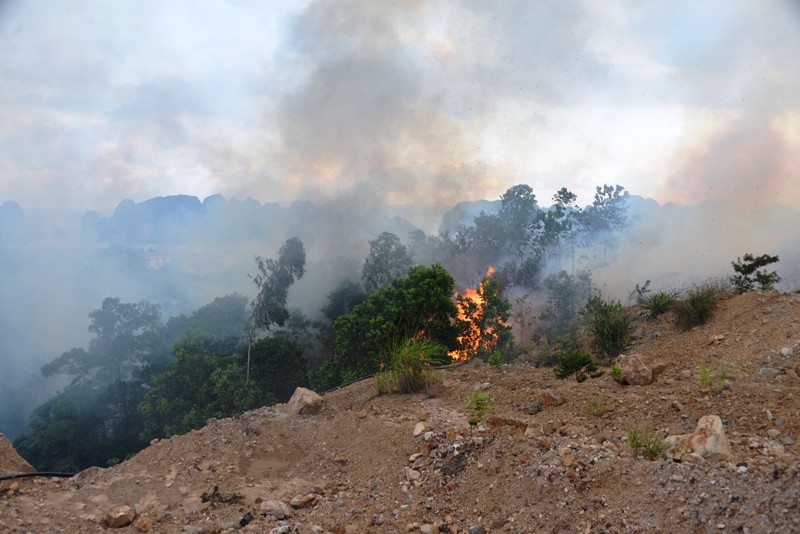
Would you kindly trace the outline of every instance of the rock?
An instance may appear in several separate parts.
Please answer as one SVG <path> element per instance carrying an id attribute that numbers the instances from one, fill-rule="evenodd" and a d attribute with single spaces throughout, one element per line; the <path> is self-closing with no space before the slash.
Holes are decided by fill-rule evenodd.
<path id="1" fill-rule="evenodd" d="M 289 415 L 312 415 L 320 412 L 324 404 L 324 400 L 321 396 L 309 389 L 301 387 L 297 387 L 289 401 L 287 407 Z"/>
<path id="2" fill-rule="evenodd" d="M 632 353 L 628 355 L 620 355 L 617 361 L 617 365 L 622 369 L 622 374 L 620 381 L 625 384 L 639 386 L 648 385 L 653 382 L 655 376 L 652 368 L 646 364 L 642 355 L 637 353 Z"/>
<path id="3" fill-rule="evenodd" d="M 454 457 L 446 464 L 440 468 L 440 472 L 446 475 L 451 475 L 455 474 L 459 472 L 465 468 L 467 464 L 467 457 L 463 454 Z"/>
<path id="4" fill-rule="evenodd" d="M 122 505 L 114 508 L 107 513 L 106 518 L 107 525 L 112 528 L 120 528 L 128 526 L 135 520 L 136 516 L 135 509 L 128 505 Z"/>
<path id="5" fill-rule="evenodd" d="M 152 519 L 145 517 L 140 517 L 135 521 L 134 526 L 137 532 L 142 533 L 146 533 L 152 531 Z"/>
<path id="6" fill-rule="evenodd" d="M 425 427 L 424 423 L 420 422 L 415 425 L 413 432 L 413 437 L 417 437 L 425 431 Z"/>
<path id="7" fill-rule="evenodd" d="M 421 476 L 420 472 L 411 468 L 406 467 L 405 470 L 405 475 L 407 481 L 412 482 L 419 480 L 420 476 Z"/>
<path id="8" fill-rule="evenodd" d="M 383 513 L 380 513 L 373 516 L 371 521 L 371 525 L 374 526 L 380 526 L 385 522 L 385 518 Z"/>
<path id="9" fill-rule="evenodd" d="M 691 434 L 668 436 L 665 441 L 668 447 L 667 456 L 676 460 L 683 460 L 686 456 L 695 454 L 709 461 L 729 460 L 733 457 L 730 443 L 726 437 L 722 421 L 717 415 L 709 415 L 700 418 L 695 431 Z"/>
<path id="10" fill-rule="evenodd" d="M 423 534 L 433 534 L 433 525 L 429 524 L 424 524 L 419 527 L 420 532 Z"/>
<path id="11" fill-rule="evenodd" d="M 765 377 L 769 378 L 777 376 L 780 372 L 778 369 L 768 367 L 764 367 L 759 369 L 759 376 Z"/>
<path id="12" fill-rule="evenodd" d="M 542 391 L 540 398 L 542 404 L 546 406 L 558 406 L 562 405 L 565 401 L 563 397 L 555 392 L 555 390 L 549 388 Z"/>
<path id="13" fill-rule="evenodd" d="M 288 518 L 293 516 L 294 513 L 291 507 L 282 501 L 271 499 L 266 499 L 260 503 L 260 513 L 264 516 L 271 516 L 279 520 Z"/>
<path id="14" fill-rule="evenodd" d="M 313 493 L 306 494 L 297 495 L 292 498 L 289 503 L 294 509 L 298 509 L 311 507 L 315 505 L 317 501 L 321 496 Z"/>
<path id="15" fill-rule="evenodd" d="M 784 347 L 780 349 L 780 354 L 785 357 L 790 357 L 793 355 L 794 351 L 793 347 Z"/>
<path id="16" fill-rule="evenodd" d="M 13 446 L 10 440 L 5 437 L 4 434 L 0 433 L 0 474 L 29 473 L 35 472 L 37 470 L 20 456 Z"/>
<path id="17" fill-rule="evenodd" d="M 478 526 L 471 526 L 468 531 L 468 534 L 486 534 L 487 530 L 486 532 L 486 528 L 480 525 L 476 525 Z"/>
<path id="18" fill-rule="evenodd" d="M 575 456 L 570 447 L 567 446 L 559 448 L 558 453 L 562 463 L 563 467 L 571 467 L 576 464 L 576 460 Z"/>

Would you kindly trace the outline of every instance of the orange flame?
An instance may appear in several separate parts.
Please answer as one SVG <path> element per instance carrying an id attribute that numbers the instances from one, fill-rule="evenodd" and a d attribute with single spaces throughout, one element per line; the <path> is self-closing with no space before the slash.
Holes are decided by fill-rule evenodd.
<path id="1" fill-rule="evenodd" d="M 484 315 L 485 309 L 485 303 L 478 290 L 474 288 L 467 288 L 464 294 L 455 293 L 458 312 L 458 321 L 466 322 L 468 331 L 457 338 L 459 348 L 448 353 L 453 361 L 467 361 L 483 346 L 490 346 L 496 343 L 491 331 L 487 332 L 482 336 L 480 328 L 478 324 Z M 482 288 L 487 279 L 494 274 L 495 270 L 493 266 L 488 267 L 484 281 L 478 286 Z M 487 334 L 490 339 L 486 340 Z"/>

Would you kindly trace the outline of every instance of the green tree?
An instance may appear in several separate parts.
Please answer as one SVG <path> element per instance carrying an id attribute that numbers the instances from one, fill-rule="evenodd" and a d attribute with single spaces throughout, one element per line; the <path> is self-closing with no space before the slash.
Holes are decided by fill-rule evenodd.
<path id="1" fill-rule="evenodd" d="M 298 238 L 294 237 L 286 240 L 279 250 L 278 259 L 267 259 L 257 256 L 256 262 L 259 273 L 252 278 L 258 289 L 258 294 L 252 303 L 251 318 L 251 326 L 248 333 L 248 345 L 246 371 L 246 381 L 249 381 L 251 362 L 251 348 L 259 329 L 269 329 L 272 325 L 283 326 L 289 317 L 289 311 L 287 307 L 288 293 L 290 287 L 297 280 L 301 279 L 305 272 L 306 253 L 303 244 Z"/>
<path id="2" fill-rule="evenodd" d="M 237 364 L 237 356 L 214 353 L 215 341 L 211 335 L 201 331 L 189 331 L 175 346 L 173 350 L 175 357 L 167 366 L 165 370 L 154 377 L 154 385 L 145 395 L 138 409 L 144 421 L 144 434 L 147 438 L 168 437 L 202 427 L 209 418 L 231 416 L 255 406 L 265 396 L 256 381 L 246 382 L 242 366 Z"/>
<path id="3" fill-rule="evenodd" d="M 376 372 L 387 363 L 390 348 L 406 339 L 417 337 L 427 338 L 451 350 L 455 349 L 457 329 L 454 325 L 456 306 L 452 299 L 454 291 L 454 279 L 441 265 L 428 266 L 418 266 L 411 269 L 407 277 L 396 279 L 388 286 L 373 293 L 349 313 L 338 317 L 335 322 L 336 346 L 334 356 L 326 360 L 316 377 L 319 387 L 331 387 L 356 378 Z"/>
<path id="4" fill-rule="evenodd" d="M 395 279 L 405 276 L 413 264 L 409 251 L 402 243 L 398 236 L 389 232 L 383 232 L 374 240 L 369 240 L 370 250 L 363 267 L 361 278 L 364 287 L 369 294 L 388 286 Z"/>
<path id="5" fill-rule="evenodd" d="M 81 348 L 73 348 L 42 367 L 42 372 L 45 377 L 57 374 L 65 374 L 73 377 L 74 384 L 83 383 L 98 387 L 112 383 L 131 379 L 139 369 L 163 351 L 163 343 L 159 334 L 161 326 L 159 306 L 146 301 L 135 303 L 124 303 L 118 298 L 105 298 L 100 309 L 90 312 L 89 317 L 91 321 L 87 331 L 96 335 L 90 342 L 88 350 Z"/>
<path id="6" fill-rule="evenodd" d="M 277 259 L 265 259 L 260 256 L 255 257 L 258 273 L 252 278 L 258 289 L 258 293 L 252 304 L 252 324 L 255 329 L 268 329 L 273 325 L 282 326 L 289 316 L 287 307 L 288 291 L 292 284 L 303 277 L 305 270 L 306 255 L 303 243 L 298 238 L 294 237 L 285 241 L 279 250 Z"/>
<path id="7" fill-rule="evenodd" d="M 737 273 L 729 278 L 731 282 L 740 293 L 742 293 L 752 290 L 757 284 L 761 290 L 771 289 L 780 281 L 780 277 L 775 271 L 769 272 L 761 268 L 779 261 L 779 256 L 771 256 L 766 254 L 756 257 L 750 253 L 744 254 L 744 259 L 738 257 L 736 262 L 731 262 L 733 269 Z"/>
<path id="8" fill-rule="evenodd" d="M 576 328 L 580 323 L 580 312 L 592 295 L 591 274 L 587 271 L 582 271 L 573 276 L 565 271 L 561 271 L 557 274 L 551 275 L 545 279 L 544 284 L 549 292 L 546 304 L 539 318 L 547 323 L 547 334 L 551 341 L 560 338 Z"/>

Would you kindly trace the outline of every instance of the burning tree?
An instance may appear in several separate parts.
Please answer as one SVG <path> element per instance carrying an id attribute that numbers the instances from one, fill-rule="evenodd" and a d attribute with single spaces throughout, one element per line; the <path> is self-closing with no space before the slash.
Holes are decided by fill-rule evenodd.
<path id="1" fill-rule="evenodd" d="M 492 276 L 495 270 L 491 267 L 476 289 L 469 288 L 464 294 L 456 294 L 458 313 L 457 324 L 459 328 L 458 343 L 458 349 L 450 352 L 450 357 L 455 361 L 467 360 L 473 357 L 478 357 L 485 360 L 496 350 L 502 351 L 512 339 L 511 327 L 508 322 L 511 306 L 510 302 L 500 295 L 499 284 L 498 280 Z"/>

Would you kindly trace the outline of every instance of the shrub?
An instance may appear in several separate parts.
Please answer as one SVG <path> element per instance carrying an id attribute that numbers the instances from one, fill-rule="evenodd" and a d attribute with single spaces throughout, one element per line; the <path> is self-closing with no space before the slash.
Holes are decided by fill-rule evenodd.
<path id="1" fill-rule="evenodd" d="M 622 378 L 623 374 L 623 370 L 620 366 L 616 365 L 612 365 L 611 368 L 612 376 L 616 381 L 620 381 Z"/>
<path id="2" fill-rule="evenodd" d="M 641 432 L 636 430 L 630 430 L 628 433 L 628 443 L 632 449 L 637 455 L 641 455 L 651 460 L 661 457 L 667 451 L 667 446 L 665 442 L 649 431 L 645 431 Z"/>
<path id="3" fill-rule="evenodd" d="M 718 293 L 716 289 L 708 285 L 703 285 L 690 290 L 686 298 L 675 303 L 673 308 L 677 321 L 677 325 L 681 330 L 686 331 L 696 326 L 706 323 L 713 314 L 718 302 Z"/>
<path id="4" fill-rule="evenodd" d="M 557 367 L 554 370 L 555 375 L 561 380 L 573 375 L 578 382 L 584 382 L 588 377 L 595 378 L 603 375 L 604 371 L 598 371 L 597 367 L 592 359 L 591 355 L 581 349 L 575 350 L 563 353 L 559 358 Z"/>
<path id="5" fill-rule="evenodd" d="M 641 301 L 641 307 L 647 311 L 650 318 L 654 318 L 670 310 L 670 309 L 678 299 L 679 292 L 675 290 L 671 290 L 669 291 L 660 291 L 645 298 Z"/>
<path id="6" fill-rule="evenodd" d="M 749 253 L 746 253 L 743 258 L 737 258 L 737 262 L 730 262 L 736 274 L 730 277 L 730 282 L 735 286 L 739 293 L 743 293 L 752 290 L 757 284 L 761 290 L 770 290 L 781 280 L 776 271 L 770 272 L 760 268 L 779 261 L 779 256 L 770 256 L 766 254 L 756 257 Z"/>
<path id="7" fill-rule="evenodd" d="M 605 360 L 618 356 L 624 349 L 628 342 L 632 325 L 630 318 L 626 315 L 619 301 L 606 302 L 599 297 L 595 296 L 588 300 L 584 313 L 588 323 L 588 327 L 593 336 L 591 346 Z"/>
<path id="8" fill-rule="evenodd" d="M 391 348 L 388 369 L 376 375 L 375 380 L 379 393 L 407 393 L 427 391 L 433 383 L 435 378 L 432 366 L 444 360 L 446 350 L 440 345 L 428 339 L 408 339 Z"/>
<path id="9" fill-rule="evenodd" d="M 563 355 L 581 348 L 581 344 L 576 330 L 572 330 L 566 334 L 556 339 L 552 346 L 545 346 L 538 353 L 535 364 L 538 367 L 555 367 L 559 362 L 559 358 Z"/>
<path id="10" fill-rule="evenodd" d="M 472 415 L 469 420 L 469 424 L 472 426 L 477 426 L 477 425 L 485 414 L 491 409 L 491 401 L 490 394 L 487 392 L 473 391 L 468 398 L 467 409 L 471 411 Z"/>
<path id="11" fill-rule="evenodd" d="M 501 367 L 505 362 L 503 356 L 499 350 L 494 350 L 487 360 L 488 364 L 494 367 L 499 371 Z"/>

